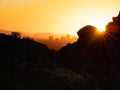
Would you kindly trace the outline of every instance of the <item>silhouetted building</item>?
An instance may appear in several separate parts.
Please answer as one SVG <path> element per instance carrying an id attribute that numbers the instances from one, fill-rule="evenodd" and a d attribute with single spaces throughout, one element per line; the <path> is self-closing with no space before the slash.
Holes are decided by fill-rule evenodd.
<path id="1" fill-rule="evenodd" d="M 65 41 L 65 37 L 61 37 L 61 41 Z"/>
<path id="2" fill-rule="evenodd" d="M 49 41 L 53 41 L 54 40 L 53 36 L 49 36 Z"/>
<path id="3" fill-rule="evenodd" d="M 55 41 L 59 41 L 60 39 L 59 38 L 55 38 Z"/>
<path id="4" fill-rule="evenodd" d="M 76 37 L 78 36 L 73 36 L 72 38 L 72 42 L 76 42 L 78 38 Z"/>
<path id="5" fill-rule="evenodd" d="M 70 34 L 67 34 L 66 36 L 66 40 L 69 41 L 71 38 Z"/>

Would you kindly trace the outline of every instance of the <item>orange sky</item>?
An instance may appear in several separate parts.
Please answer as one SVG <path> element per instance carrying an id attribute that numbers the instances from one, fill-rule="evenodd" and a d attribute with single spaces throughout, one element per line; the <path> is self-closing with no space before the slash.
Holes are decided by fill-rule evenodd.
<path id="1" fill-rule="evenodd" d="M 89 24 L 99 26 L 101 25 L 102 26 L 106 24 L 110 21 L 113 16 L 117 16 L 118 13 L 120 9 L 120 0 L 0 0 L 0 29 L 11 30 L 13 30 L 26 33 L 33 33 L 44 32 L 57 33 L 55 34 L 62 33 L 68 33 L 73 34 L 75 35 L 78 30 L 84 26 Z"/>

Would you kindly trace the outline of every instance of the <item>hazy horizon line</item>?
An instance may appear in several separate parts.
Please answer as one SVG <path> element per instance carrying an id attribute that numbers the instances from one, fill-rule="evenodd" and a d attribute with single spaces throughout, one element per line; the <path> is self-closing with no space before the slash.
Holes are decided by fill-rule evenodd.
<path id="1" fill-rule="evenodd" d="M 0 33 L 6 33 L 4 34 L 8 33 L 6 34 L 10 33 L 9 34 L 12 32 L 18 32 L 22 34 L 34 35 L 35 34 L 45 34 L 58 35 L 67 35 L 68 34 L 72 36 L 77 36 L 77 33 L 76 34 L 76 35 L 75 35 L 68 33 L 60 33 L 48 32 L 39 32 L 31 33 L 23 32 L 15 30 L 12 30 L 0 29 Z"/>

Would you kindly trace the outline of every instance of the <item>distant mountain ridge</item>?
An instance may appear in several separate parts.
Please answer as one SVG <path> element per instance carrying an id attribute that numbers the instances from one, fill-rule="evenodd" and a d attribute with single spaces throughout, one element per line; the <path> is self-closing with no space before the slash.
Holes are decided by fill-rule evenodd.
<path id="1" fill-rule="evenodd" d="M 9 34 L 11 33 L 11 31 L 7 31 L 7 30 L 0 29 L 0 33 Z"/>
<path id="2" fill-rule="evenodd" d="M 39 33 L 28 34 L 23 32 L 19 32 L 22 34 L 20 35 L 24 37 L 29 37 L 37 39 L 44 39 L 48 40 L 49 36 L 59 37 L 62 36 L 66 36 L 66 34 L 62 34 L 58 35 L 60 34 L 48 33 L 50 32 L 46 33 L 42 33 L 38 32 Z M 19 31 L 12 31 L 14 30 L 9 31 L 11 30 L 6 30 L 0 29 L 0 33 L 9 34 L 11 34 L 11 32 L 17 32 Z"/>

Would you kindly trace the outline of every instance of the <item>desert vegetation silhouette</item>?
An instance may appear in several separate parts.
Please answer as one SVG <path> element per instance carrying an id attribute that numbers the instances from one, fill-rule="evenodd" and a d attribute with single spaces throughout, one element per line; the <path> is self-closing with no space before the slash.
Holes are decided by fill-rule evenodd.
<path id="1" fill-rule="evenodd" d="M 120 64 L 120 14 L 119 12 L 118 16 L 112 18 L 113 21 L 108 23 L 106 26 L 106 31 L 102 33 L 98 33 L 96 27 L 91 25 L 87 25 L 80 29 L 77 33 L 79 38 L 76 42 L 67 44 L 66 46 L 62 47 L 59 51 L 55 51 L 50 49 L 45 45 L 37 42 L 32 39 L 28 38 L 22 38 L 20 33 L 18 32 L 11 32 L 11 35 L 0 34 L 0 88 L 1 90 L 8 89 L 25 89 L 38 90 L 36 89 L 43 90 L 119 90 L 120 88 L 119 84 L 120 82 L 120 70 L 119 72 Z"/>

